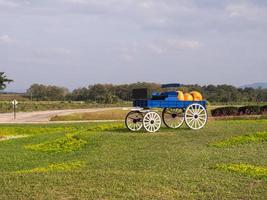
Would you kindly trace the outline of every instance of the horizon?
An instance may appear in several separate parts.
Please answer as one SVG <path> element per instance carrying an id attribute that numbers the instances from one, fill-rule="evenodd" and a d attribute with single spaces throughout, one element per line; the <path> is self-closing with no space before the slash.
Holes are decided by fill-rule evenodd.
<path id="1" fill-rule="evenodd" d="M 44 84 L 40 83 L 34 83 L 29 86 L 29 87 L 22 91 L 23 90 L 19 91 L 20 90 L 16 91 L 8 90 L 8 86 L 9 85 L 15 82 L 11 82 L 10 84 L 7 85 L 7 88 L 3 89 L 5 90 L 0 91 L 0 94 L 7 93 L 11 93 L 18 94 L 22 93 L 22 94 L 27 92 L 27 89 L 29 89 L 31 85 L 36 84 L 40 84 L 48 86 L 53 86 L 62 87 L 66 88 L 71 92 L 75 89 L 86 87 L 86 88 L 91 85 L 100 84 L 111 84 L 117 86 L 115 85 L 128 84 L 133 84 L 138 82 L 124 83 L 116 83 L 118 84 L 110 83 L 95 83 L 82 86 L 75 88 L 69 88 L 65 86 L 59 85 Z M 242 88 L 253 85 L 258 84 L 267 84 L 267 82 L 256 82 L 254 83 L 250 83 L 238 86 L 237 86 L 230 84 L 204 84 L 202 85 L 194 83 L 192 84 L 181 84 L 184 85 L 198 85 L 202 87 L 205 86 L 212 85 L 216 86 L 221 85 L 228 85 L 233 86 L 237 88 Z M 147 83 L 164 84 L 168 84 L 166 83 L 148 82 L 144 81 L 137 81 L 139 82 Z"/>
<path id="2" fill-rule="evenodd" d="M 182 0 L 172 1 L 130 0 L 126 1 L 112 0 L 104 0 L 100 2 L 93 0 L 49 0 L 45 1 L 31 0 L 0 0 L 0 71 L 6 72 L 8 77 L 16 81 L 5 90 L 12 91 L 25 91 L 33 83 L 63 86 L 72 89 L 96 83 L 109 83 L 116 84 L 136 82 L 141 81 L 162 83 L 175 82 L 204 85 L 211 84 L 229 84 L 237 87 L 256 82 L 266 82 L 267 66 L 266 47 L 267 39 L 267 2 L 263 0 L 214 1 L 208 0 L 199 1 L 195 0 Z"/>

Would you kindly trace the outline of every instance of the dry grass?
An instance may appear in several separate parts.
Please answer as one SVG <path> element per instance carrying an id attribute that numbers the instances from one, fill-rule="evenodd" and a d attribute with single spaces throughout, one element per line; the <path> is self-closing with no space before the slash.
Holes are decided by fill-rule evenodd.
<path id="1" fill-rule="evenodd" d="M 116 110 L 102 111 L 93 112 L 83 113 L 79 113 L 62 116 L 56 116 L 51 118 L 50 120 L 53 121 L 71 121 L 90 120 L 123 120 L 128 112 L 129 112 L 129 110 L 115 109 Z"/>

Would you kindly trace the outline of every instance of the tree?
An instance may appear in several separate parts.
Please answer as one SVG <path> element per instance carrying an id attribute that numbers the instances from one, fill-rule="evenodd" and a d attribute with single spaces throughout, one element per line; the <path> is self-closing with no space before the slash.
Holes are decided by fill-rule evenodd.
<path id="1" fill-rule="evenodd" d="M 7 78 L 5 74 L 5 72 L 0 72 L 0 90 L 4 90 L 6 88 L 6 84 L 14 81 L 12 80 Z"/>
<path id="2" fill-rule="evenodd" d="M 28 96 L 32 96 L 34 99 L 39 100 L 49 100 L 53 101 L 58 100 L 65 100 L 66 95 L 69 93 L 68 89 L 63 87 L 53 86 L 48 85 L 48 86 L 40 84 L 34 84 L 30 86 L 30 87 L 27 91 Z"/>
<path id="3" fill-rule="evenodd" d="M 70 96 L 70 99 L 74 101 L 88 101 L 89 99 L 89 90 L 85 87 L 81 88 L 78 88 L 73 90 Z"/>

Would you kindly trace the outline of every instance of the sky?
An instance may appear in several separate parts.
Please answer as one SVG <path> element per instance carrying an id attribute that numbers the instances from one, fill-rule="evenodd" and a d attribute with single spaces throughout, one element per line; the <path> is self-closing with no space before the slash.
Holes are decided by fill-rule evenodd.
<path id="1" fill-rule="evenodd" d="M 255 82 L 267 82 L 267 0 L 262 0 L 0 0 L 0 71 L 6 72 L 9 78 L 14 79 L 14 83 L 10 84 L 6 90 L 20 92 L 25 91 L 31 84 L 36 83 L 64 86 L 72 89 L 96 83 L 112 83 L 116 84 L 143 81 L 162 83 L 176 82 L 186 84 L 231 84 L 237 86 Z"/>

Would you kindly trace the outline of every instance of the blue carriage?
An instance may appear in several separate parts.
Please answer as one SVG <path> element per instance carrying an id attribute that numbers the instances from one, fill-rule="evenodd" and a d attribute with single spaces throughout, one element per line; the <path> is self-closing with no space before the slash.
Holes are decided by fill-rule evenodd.
<path id="1" fill-rule="evenodd" d="M 137 131 L 144 127 L 145 130 L 149 132 L 155 132 L 159 130 L 163 120 L 163 122 L 167 127 L 175 129 L 181 127 L 184 121 L 188 127 L 194 130 L 198 130 L 204 127 L 207 121 L 208 117 L 206 107 L 206 101 L 204 100 L 194 101 L 196 100 L 188 101 L 180 100 L 177 98 L 178 94 L 177 91 L 157 92 L 152 93 L 152 95 L 148 95 L 148 90 L 144 88 L 142 89 L 134 89 L 132 94 L 133 100 L 133 108 L 127 115 L 125 119 L 125 123 L 128 129 L 132 131 Z M 180 87 L 180 84 L 166 84 L 161 86 L 164 88 L 171 88 Z M 161 115 L 153 109 L 159 109 L 163 111 Z"/>

